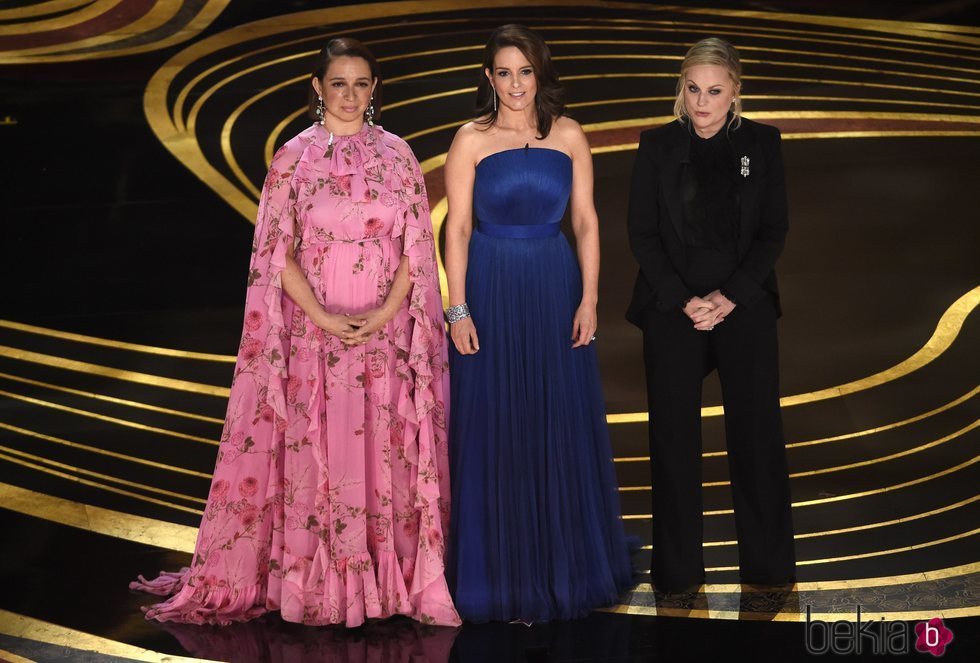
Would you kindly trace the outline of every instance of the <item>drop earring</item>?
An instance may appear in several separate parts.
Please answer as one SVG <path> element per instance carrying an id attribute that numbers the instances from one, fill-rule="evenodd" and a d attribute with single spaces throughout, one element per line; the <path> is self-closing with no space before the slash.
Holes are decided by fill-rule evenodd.
<path id="1" fill-rule="evenodd" d="M 497 110 L 497 94 L 495 88 L 496 87 L 491 86 L 493 93 L 493 110 L 496 114 Z"/>
<path id="2" fill-rule="evenodd" d="M 315 110 L 317 116 L 319 120 L 319 123 L 322 127 L 324 124 L 324 106 L 322 98 L 323 97 L 318 95 L 318 103 Z"/>
<path id="3" fill-rule="evenodd" d="M 366 111 L 366 118 L 367 122 L 370 127 L 374 127 L 374 123 L 373 121 L 375 113 L 375 109 L 373 105 L 373 95 L 370 100 L 369 105 Z"/>

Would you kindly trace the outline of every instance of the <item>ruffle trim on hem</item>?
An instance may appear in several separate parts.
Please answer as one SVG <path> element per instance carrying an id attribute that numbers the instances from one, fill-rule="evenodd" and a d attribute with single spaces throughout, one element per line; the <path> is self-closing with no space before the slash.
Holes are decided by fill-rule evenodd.
<path id="1" fill-rule="evenodd" d="M 198 575 L 191 584 L 191 567 L 185 567 L 177 572 L 162 572 L 156 579 L 148 580 L 142 576 L 129 584 L 129 588 L 161 596 L 174 595 L 166 601 L 142 608 L 147 618 L 163 622 L 224 625 L 251 620 L 269 611 L 280 610 L 283 620 L 310 625 L 342 624 L 355 628 L 371 618 L 385 619 L 399 613 L 425 624 L 451 626 L 459 626 L 461 621 L 453 606 L 438 599 L 449 595 L 444 577 L 440 575 L 414 595 L 408 594 L 415 572 L 415 561 L 397 556 L 394 551 L 378 551 L 376 564 L 369 553 L 360 553 L 338 560 L 326 561 L 319 551 L 307 572 L 288 573 L 282 578 L 268 578 L 261 584 L 244 587 L 231 587 L 218 582 L 212 577 Z M 269 583 L 280 588 L 279 597 L 267 597 Z"/>

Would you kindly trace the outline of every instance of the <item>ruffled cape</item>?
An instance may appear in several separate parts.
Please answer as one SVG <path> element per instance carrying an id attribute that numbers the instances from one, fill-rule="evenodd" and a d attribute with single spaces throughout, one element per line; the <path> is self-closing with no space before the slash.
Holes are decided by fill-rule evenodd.
<path id="1" fill-rule="evenodd" d="M 336 175 L 380 176 L 397 199 L 396 221 L 391 233 L 409 262 L 410 291 L 400 313 L 410 332 L 401 338 L 397 350 L 399 373 L 406 376 L 400 387 L 398 415 L 403 421 L 406 455 L 417 466 L 414 505 L 420 516 L 420 535 L 415 560 L 403 560 L 403 569 L 379 564 L 344 564 L 339 577 L 330 579 L 348 586 L 329 590 L 370 598 L 390 585 L 407 585 L 408 606 L 375 601 L 353 608 L 339 618 L 354 627 L 366 617 L 383 617 L 401 611 L 425 623 L 457 625 L 461 622 L 451 603 L 433 603 L 428 597 L 445 594 L 444 543 L 448 529 L 450 491 L 446 442 L 449 398 L 448 356 L 433 232 L 423 175 L 414 154 L 404 141 L 378 127 L 365 126 L 358 134 L 329 141 L 327 131 L 315 124 L 286 143 L 275 154 L 261 191 L 247 282 L 244 326 L 210 493 L 191 565 L 176 572 L 164 572 L 151 582 L 142 576 L 129 587 L 172 598 L 144 609 L 148 617 L 163 621 L 225 624 L 249 619 L 280 606 L 269 592 L 270 578 L 277 587 L 275 537 L 283 527 L 282 454 L 287 418 L 286 408 L 290 333 L 284 318 L 282 277 L 288 249 L 304 242 L 303 232 L 296 233 L 296 207 L 314 168 Z M 210 563 L 215 548 L 242 545 L 247 538 L 255 547 L 231 573 L 227 567 Z M 257 491 L 241 473 L 233 462 L 245 454 L 268 454 L 267 475 L 255 477 Z M 367 194 L 361 177 L 349 177 L 354 201 Z M 237 516 L 230 545 L 229 503 Z M 231 417 L 232 405 L 251 416 Z M 230 503 L 236 486 L 240 499 Z"/>

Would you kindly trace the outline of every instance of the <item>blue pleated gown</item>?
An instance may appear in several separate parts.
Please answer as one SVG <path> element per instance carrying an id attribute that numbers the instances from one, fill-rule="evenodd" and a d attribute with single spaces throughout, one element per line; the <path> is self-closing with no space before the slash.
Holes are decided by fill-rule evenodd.
<path id="1" fill-rule="evenodd" d="M 573 318 L 582 294 L 580 266 L 559 224 L 570 196 L 572 160 L 561 151 L 545 148 L 518 148 L 492 154 L 477 164 L 474 188 L 475 227 L 470 241 L 466 282 L 467 301 L 478 334 L 480 351 L 463 357 L 450 343 L 451 408 L 450 435 L 452 514 L 447 573 L 457 610 L 468 621 L 517 620 L 535 622 L 582 617 L 595 608 L 612 604 L 632 585 L 632 567 L 622 523 L 595 346 L 571 347 Z"/>

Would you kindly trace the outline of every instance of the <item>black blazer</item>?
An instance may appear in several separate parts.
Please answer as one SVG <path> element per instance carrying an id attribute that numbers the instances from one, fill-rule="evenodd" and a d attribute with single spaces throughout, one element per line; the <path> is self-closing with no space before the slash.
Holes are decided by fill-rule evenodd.
<path id="1" fill-rule="evenodd" d="M 690 292 L 680 276 L 677 266 L 684 264 L 686 248 L 682 240 L 683 208 L 681 185 L 684 170 L 689 164 L 690 135 L 687 125 L 675 120 L 666 125 L 642 132 L 632 172 L 627 225 L 630 246 L 639 268 L 626 318 L 640 328 L 645 311 L 653 305 L 660 311 L 668 311 L 692 295 L 700 296 L 708 293 Z M 781 311 L 774 266 L 782 250 L 788 226 L 788 210 L 779 129 L 743 118 L 740 127 L 728 129 L 736 157 L 742 164 L 748 158 L 748 176 L 739 177 L 740 224 L 737 230 L 738 267 L 723 287 L 735 298 L 737 306 L 750 307 L 768 292 L 774 297 L 778 317 Z"/>

